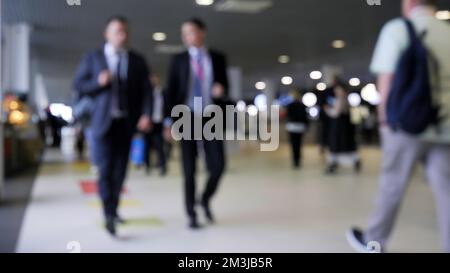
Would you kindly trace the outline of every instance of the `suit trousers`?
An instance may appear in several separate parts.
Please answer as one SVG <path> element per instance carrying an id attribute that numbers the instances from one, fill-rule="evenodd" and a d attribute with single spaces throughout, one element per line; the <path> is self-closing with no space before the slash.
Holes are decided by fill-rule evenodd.
<path id="1" fill-rule="evenodd" d="M 187 215 L 191 218 L 196 218 L 195 206 L 197 201 L 196 196 L 196 181 L 195 177 L 196 173 L 196 159 L 199 153 L 199 146 L 203 147 L 208 175 L 206 187 L 199 201 L 209 204 L 211 199 L 218 189 L 220 179 L 224 171 L 225 165 L 225 160 L 224 149 L 222 140 L 201 141 L 193 140 L 181 140 L 182 160 L 182 164 L 184 177 L 185 195 L 185 203 Z"/>
<path id="2" fill-rule="evenodd" d="M 113 121 L 108 131 L 104 136 L 98 137 L 95 140 L 97 165 L 99 169 L 99 177 L 98 181 L 99 193 L 102 201 L 104 214 L 107 219 L 113 218 L 118 216 L 117 212 L 120 200 L 120 195 L 122 190 L 126 175 L 129 158 L 132 135 L 127 119 L 119 119 Z"/>

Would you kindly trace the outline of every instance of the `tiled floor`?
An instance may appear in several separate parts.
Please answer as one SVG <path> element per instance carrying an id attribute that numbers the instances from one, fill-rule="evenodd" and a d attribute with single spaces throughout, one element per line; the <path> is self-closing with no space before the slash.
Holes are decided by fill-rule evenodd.
<path id="1" fill-rule="evenodd" d="M 67 248 L 69 242 L 75 241 L 80 243 L 82 252 L 351 252 L 344 235 L 346 228 L 353 224 L 365 226 L 377 187 L 377 176 L 381 153 L 375 148 L 364 148 L 361 153 L 364 161 L 364 171 L 357 176 L 349 169 L 343 169 L 336 177 L 323 176 L 323 162 L 315 146 L 306 147 L 304 168 L 297 172 L 290 168 L 288 149 L 284 147 L 273 153 L 259 153 L 254 144 L 246 144 L 239 153 L 229 156 L 228 171 L 221 185 L 220 192 L 212 205 L 219 223 L 199 231 L 187 230 L 183 206 L 182 185 L 178 160 L 171 160 L 169 176 L 162 178 L 155 173 L 146 177 L 142 170 L 131 169 L 122 205 L 121 214 L 130 221 L 126 225 L 119 228 L 119 239 L 113 239 L 104 232 L 97 196 L 83 194 L 79 184 L 80 180 L 93 179 L 86 163 L 63 163 L 59 154 L 50 151 L 46 156 L 46 163 L 42 165 L 33 190 L 31 203 L 27 209 L 17 248 L 17 252 L 70 252 Z M 432 195 L 419 170 L 407 194 L 389 249 L 394 252 L 438 252 L 439 248 Z M 205 181 L 202 172 L 200 181 Z"/>

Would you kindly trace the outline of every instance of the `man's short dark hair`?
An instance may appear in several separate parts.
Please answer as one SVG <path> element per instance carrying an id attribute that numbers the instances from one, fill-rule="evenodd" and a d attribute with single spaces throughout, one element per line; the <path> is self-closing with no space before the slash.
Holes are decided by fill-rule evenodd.
<path id="1" fill-rule="evenodd" d="M 183 22 L 186 23 L 192 24 L 194 25 L 198 28 L 203 31 L 206 31 L 207 29 L 207 27 L 203 20 L 202 20 L 199 18 L 193 17 L 195 18 L 191 18 Z"/>
<path id="2" fill-rule="evenodd" d="M 128 21 L 129 22 L 127 18 L 123 16 L 119 15 L 115 15 L 110 17 L 109 17 L 106 23 L 106 27 L 107 26 L 111 23 L 116 21 L 121 23 L 125 25 L 128 25 Z"/>

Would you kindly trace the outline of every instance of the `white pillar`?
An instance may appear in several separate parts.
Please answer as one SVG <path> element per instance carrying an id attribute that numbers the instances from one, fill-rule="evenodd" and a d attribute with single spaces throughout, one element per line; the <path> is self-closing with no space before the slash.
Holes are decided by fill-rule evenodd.
<path id="1" fill-rule="evenodd" d="M 342 67 L 341 66 L 337 66 L 327 64 L 322 66 L 322 70 L 323 76 L 322 81 L 326 83 L 329 87 L 331 85 L 334 77 L 337 76 L 341 76 L 343 71 Z"/>
<path id="2" fill-rule="evenodd" d="M 31 27 L 27 24 L 21 23 L 4 27 L 3 31 L 4 39 L 3 57 L 4 55 L 3 85 L 4 89 L 14 92 L 23 93 L 28 93 L 30 90 L 30 41 Z"/>
<path id="3" fill-rule="evenodd" d="M 241 68 L 237 67 L 231 67 L 228 69 L 229 87 L 229 96 L 232 100 L 236 101 L 242 99 L 242 72 Z"/>

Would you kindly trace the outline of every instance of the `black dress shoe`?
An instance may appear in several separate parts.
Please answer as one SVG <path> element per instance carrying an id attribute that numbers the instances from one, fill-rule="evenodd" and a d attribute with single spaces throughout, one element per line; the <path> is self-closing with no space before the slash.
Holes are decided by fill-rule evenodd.
<path id="1" fill-rule="evenodd" d="M 126 220 L 125 220 L 119 216 L 116 216 L 114 219 L 114 220 L 116 223 L 117 224 L 126 224 Z"/>
<path id="2" fill-rule="evenodd" d="M 206 217 L 209 223 L 211 223 L 211 224 L 215 222 L 215 221 L 214 217 L 212 213 L 209 205 L 208 202 L 203 201 L 201 204 L 202 208 L 203 207 L 205 214 Z"/>
<path id="3" fill-rule="evenodd" d="M 362 168 L 362 163 L 360 159 L 359 159 L 355 162 L 354 167 L 354 169 L 356 173 L 360 173 Z"/>
<path id="4" fill-rule="evenodd" d="M 332 163 L 328 165 L 325 171 L 325 174 L 331 175 L 336 173 L 336 172 L 338 168 L 338 164 L 334 163 Z"/>
<path id="5" fill-rule="evenodd" d="M 203 227 L 198 223 L 199 222 L 195 219 L 190 219 L 189 224 L 189 228 L 193 230 L 197 230 Z"/>
<path id="6" fill-rule="evenodd" d="M 160 176 L 163 177 L 167 175 L 167 168 L 166 167 L 162 167 L 160 172 Z"/>
<path id="7" fill-rule="evenodd" d="M 109 234 L 114 237 L 116 236 L 116 224 L 114 219 L 108 219 L 106 222 L 105 227 Z"/>

